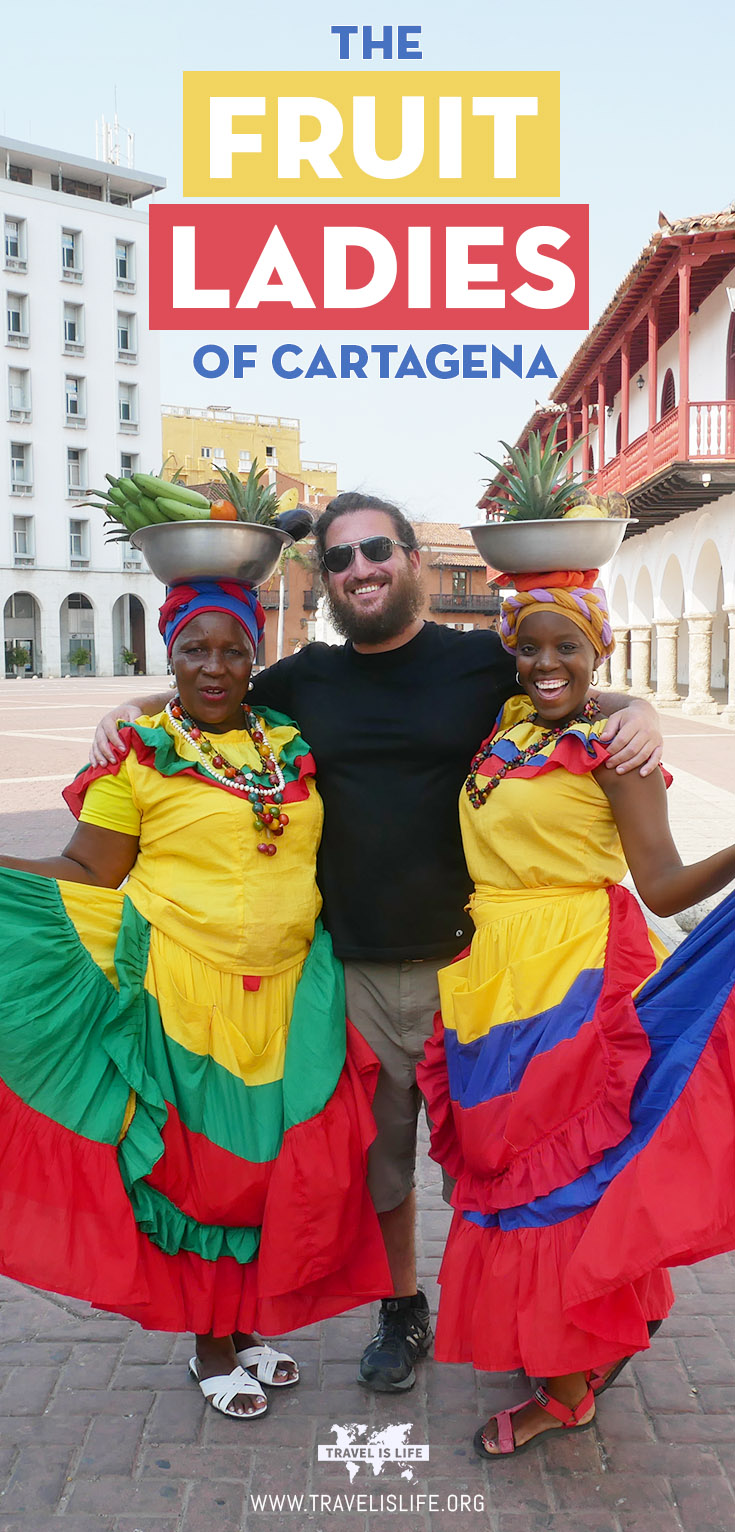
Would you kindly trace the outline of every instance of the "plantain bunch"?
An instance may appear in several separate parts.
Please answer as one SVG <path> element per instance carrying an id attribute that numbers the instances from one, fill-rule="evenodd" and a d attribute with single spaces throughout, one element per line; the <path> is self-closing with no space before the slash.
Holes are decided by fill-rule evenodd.
<path id="1" fill-rule="evenodd" d="M 130 478 L 105 475 L 108 485 L 106 490 L 89 490 L 88 495 L 92 498 L 80 503 L 102 509 L 109 518 L 106 541 L 127 540 L 132 533 L 146 526 L 163 522 L 208 520 L 212 509 L 210 502 L 195 490 L 185 485 L 168 481 L 153 475 L 136 473 Z"/>

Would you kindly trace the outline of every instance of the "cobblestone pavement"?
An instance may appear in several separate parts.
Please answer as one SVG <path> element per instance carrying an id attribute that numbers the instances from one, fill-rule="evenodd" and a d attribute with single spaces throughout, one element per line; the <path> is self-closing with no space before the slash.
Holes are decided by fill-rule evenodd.
<path id="1" fill-rule="evenodd" d="M 288 1338 L 303 1368 L 300 1387 L 272 1394 L 268 1416 L 242 1424 L 214 1414 L 186 1375 L 191 1339 L 143 1332 L 137 1326 L 79 1303 L 0 1280 L 0 1532 L 278 1532 L 298 1528 L 328 1532 L 587 1532 L 732 1532 L 735 1527 L 735 1259 L 726 1256 L 675 1274 L 678 1304 L 646 1355 L 631 1365 L 600 1402 L 596 1428 L 577 1437 L 557 1434 L 515 1461 L 484 1466 L 471 1453 L 471 1434 L 492 1409 L 522 1400 L 529 1388 L 523 1377 L 500 1378 L 463 1368 L 419 1363 L 417 1387 L 405 1396 L 375 1396 L 357 1386 L 354 1371 L 375 1311 L 361 1310 Z M 92 724 L 109 698 L 129 693 L 130 680 L 85 681 L 0 684 L 0 846 L 33 855 L 61 844 L 72 824 L 56 793 L 82 761 Z M 708 723 L 666 717 L 667 760 L 678 778 L 671 797 L 672 820 L 686 858 L 735 839 L 735 735 Z M 379 1475 L 363 1462 L 352 1479 L 344 1463 L 318 1461 L 317 1444 L 335 1444 L 333 1425 L 350 1422 L 377 1433 L 389 1426 L 409 1426 L 408 1443 L 429 1445 L 429 1461 L 386 1463 Z M 424 1142 L 419 1161 L 419 1271 L 432 1305 L 448 1217 Z"/>

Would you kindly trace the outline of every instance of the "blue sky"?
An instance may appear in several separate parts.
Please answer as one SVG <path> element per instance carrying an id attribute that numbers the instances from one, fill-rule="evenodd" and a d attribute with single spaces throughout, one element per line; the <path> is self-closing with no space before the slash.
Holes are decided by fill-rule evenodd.
<path id="1" fill-rule="evenodd" d="M 44 51 L 22 48 L 33 66 L 4 71 L 0 116 L 3 133 L 73 153 L 94 155 L 94 118 L 113 114 L 116 91 L 119 120 L 136 134 L 136 167 L 168 178 L 167 201 L 181 196 L 181 74 L 186 69 L 311 69 L 366 67 L 339 65 L 331 24 L 421 24 L 423 60 L 415 69 L 559 69 L 561 73 L 561 196 L 563 201 L 590 202 L 591 321 L 595 319 L 657 225 L 659 207 L 671 218 L 724 207 L 735 197 L 732 115 L 732 6 L 719 0 L 644 6 L 640 0 L 609 0 L 605 7 L 578 0 L 469 3 L 419 3 L 379 10 L 293 0 L 268 5 L 219 0 L 214 4 L 133 0 L 115 8 L 78 0 L 72 9 L 44 0 L 28 0 L 14 21 L 15 40 L 43 38 Z M 279 381 L 265 362 L 244 381 L 203 381 L 190 361 L 198 342 L 218 336 L 211 332 L 161 337 L 163 401 L 182 405 L 228 404 L 235 409 L 301 417 L 304 456 L 338 461 L 341 488 L 364 487 L 401 501 L 415 517 L 471 521 L 483 478 L 479 450 L 494 455 L 499 437 L 515 438 L 531 409 L 548 391 L 546 380 L 402 381 Z M 387 335 L 361 332 L 357 324 L 348 334 L 331 333 L 324 342 L 331 354 L 345 338 L 366 344 L 387 338 L 423 347 L 435 339 L 522 342 L 529 357 L 542 341 L 559 372 L 582 339 L 581 333 L 460 333 Z M 265 358 L 279 339 L 301 338 L 291 330 L 286 336 L 255 336 Z M 238 337 L 230 332 L 219 337 L 226 346 Z"/>

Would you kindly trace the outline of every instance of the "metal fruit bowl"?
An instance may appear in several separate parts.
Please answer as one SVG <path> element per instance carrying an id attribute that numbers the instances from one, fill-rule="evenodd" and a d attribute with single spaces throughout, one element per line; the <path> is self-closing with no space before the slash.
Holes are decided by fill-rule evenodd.
<path id="1" fill-rule="evenodd" d="M 554 519 L 476 523 L 464 526 L 470 533 L 483 560 L 492 569 L 499 572 L 526 574 L 571 569 L 581 570 L 598 569 L 611 560 L 620 546 L 629 526 L 638 524 L 634 518 L 577 518 L 572 520 Z"/>
<path id="2" fill-rule="evenodd" d="M 228 579 L 256 586 L 265 581 L 275 572 L 282 552 L 293 544 L 293 538 L 286 532 L 265 524 L 202 520 L 159 523 L 142 528 L 131 535 L 130 542 L 142 552 L 152 573 L 168 586 L 184 583 L 197 578 Z"/>

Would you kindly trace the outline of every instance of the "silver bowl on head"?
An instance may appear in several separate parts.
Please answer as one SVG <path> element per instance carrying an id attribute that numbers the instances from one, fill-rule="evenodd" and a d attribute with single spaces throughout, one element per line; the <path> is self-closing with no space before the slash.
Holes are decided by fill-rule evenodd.
<path id="1" fill-rule="evenodd" d="M 620 546 L 628 527 L 637 524 L 635 518 L 577 518 L 568 520 L 551 519 L 476 523 L 464 527 L 469 531 L 484 562 L 494 571 L 524 574 L 539 573 L 571 569 L 581 570 L 598 569 L 611 560 Z"/>
<path id="2" fill-rule="evenodd" d="M 158 523 L 144 527 L 132 534 L 130 542 L 142 552 L 152 573 L 168 587 L 197 579 L 227 579 L 256 586 L 267 580 L 276 570 L 283 550 L 291 546 L 294 540 L 288 533 L 266 524 L 225 521 L 206 520 Z"/>

